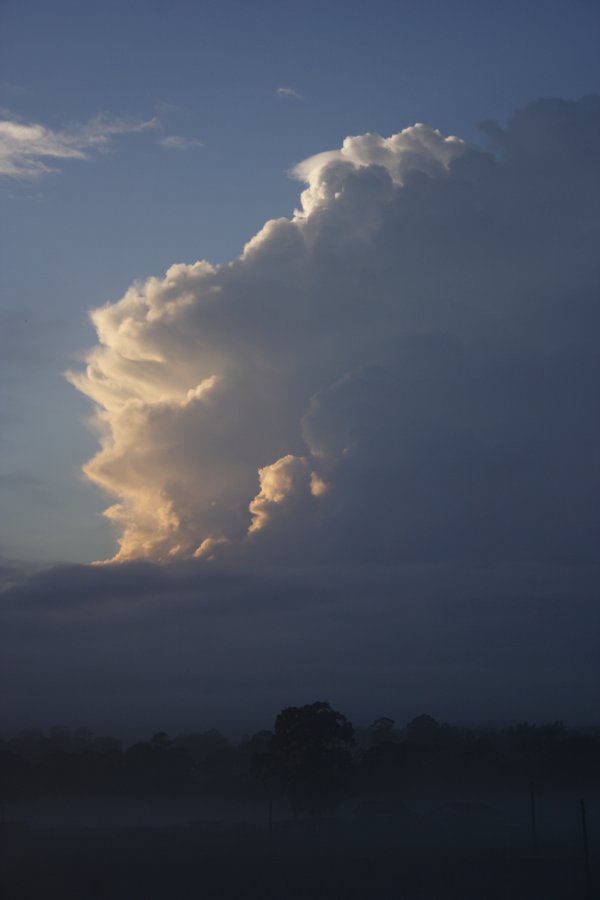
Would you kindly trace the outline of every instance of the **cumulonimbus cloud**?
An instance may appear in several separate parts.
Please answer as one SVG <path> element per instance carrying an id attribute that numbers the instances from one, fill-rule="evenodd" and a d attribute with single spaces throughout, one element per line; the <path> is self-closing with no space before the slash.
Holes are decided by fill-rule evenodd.
<path id="1" fill-rule="evenodd" d="M 106 150 L 116 135 L 151 130 L 159 127 L 156 119 L 144 120 L 128 119 L 104 115 L 100 115 L 83 124 L 77 124 L 61 130 L 51 129 L 39 123 L 25 122 L 14 119 L 0 119 L 0 175 L 14 178 L 29 179 L 56 172 L 55 163 L 59 161 L 87 159 L 92 152 Z"/>
<path id="2" fill-rule="evenodd" d="M 86 369 L 68 376 L 94 403 L 101 451 L 85 466 L 86 475 L 118 500 L 106 513 L 120 529 L 118 560 L 238 554 L 270 558 L 401 560 L 439 558 L 509 559 L 590 556 L 598 523 L 600 476 L 595 460 L 599 430 L 595 412 L 600 336 L 598 307 L 600 226 L 600 178 L 594 149 L 600 136 L 600 97 L 573 102 L 541 100 L 516 113 L 505 128 L 488 124 L 489 153 L 419 124 L 386 138 L 371 134 L 346 138 L 341 149 L 319 154 L 297 166 L 294 174 L 307 184 L 294 217 L 268 221 L 234 261 L 216 267 L 205 261 L 173 265 L 163 277 L 132 285 L 122 299 L 92 312 L 99 343 L 88 355 Z"/>

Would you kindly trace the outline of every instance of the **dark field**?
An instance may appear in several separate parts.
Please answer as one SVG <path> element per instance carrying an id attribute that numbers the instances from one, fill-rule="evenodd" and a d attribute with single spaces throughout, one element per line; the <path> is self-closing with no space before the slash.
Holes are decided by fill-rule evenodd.
<path id="1" fill-rule="evenodd" d="M 434 816 L 407 815 L 402 821 L 372 817 L 275 823 L 271 830 L 266 823 L 209 822 L 167 827 L 66 827 L 22 829 L 7 824 L 3 842 L 1 888 L 4 900 L 143 900 L 179 898 L 264 898 L 269 900 L 363 898 L 410 900 L 576 900 L 587 897 L 584 861 L 575 830 L 568 836 L 549 838 L 536 855 L 520 826 L 513 826 L 489 810 L 460 812 L 449 807 Z M 594 886 L 600 885 L 597 872 L 591 871 Z"/>

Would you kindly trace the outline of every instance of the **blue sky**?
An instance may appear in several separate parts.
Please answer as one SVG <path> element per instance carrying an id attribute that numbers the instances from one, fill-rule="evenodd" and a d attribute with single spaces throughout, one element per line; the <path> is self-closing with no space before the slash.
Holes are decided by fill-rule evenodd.
<path id="1" fill-rule="evenodd" d="M 80 477 L 79 469 L 97 445 L 82 423 L 91 407 L 61 376 L 95 340 L 87 310 L 120 297 L 134 280 L 162 274 L 171 264 L 204 258 L 217 263 L 234 258 L 267 218 L 290 215 L 298 203 L 300 185 L 286 174 L 294 164 L 312 154 L 339 146 L 345 136 L 373 131 L 386 135 L 419 121 L 471 141 L 482 141 L 476 125 L 487 118 L 504 122 L 512 110 L 538 97 L 575 98 L 599 90 L 599 14 L 596 2 L 307 2 L 300 4 L 277 2 L 10 2 L 2 10 L 0 101 L 6 120 L 40 124 L 61 134 L 99 116 L 131 123 L 154 122 L 156 127 L 114 135 L 102 153 L 90 149 L 87 160 L 58 159 L 53 173 L 34 178 L 1 178 L 2 230 L 1 282 L 3 339 L 0 494 L 3 513 L 0 546 L 4 555 L 41 560 L 85 561 L 112 555 L 115 535 L 99 515 L 107 499 Z M 162 146 L 161 141 L 174 136 L 189 144 L 187 150 Z M 293 89 L 299 96 L 277 96 L 281 87 Z"/>

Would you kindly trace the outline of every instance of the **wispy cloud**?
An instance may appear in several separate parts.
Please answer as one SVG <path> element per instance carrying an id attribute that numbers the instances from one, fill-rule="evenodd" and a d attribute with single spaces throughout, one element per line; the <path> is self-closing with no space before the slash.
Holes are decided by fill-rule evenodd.
<path id="1" fill-rule="evenodd" d="M 293 88 L 288 86 L 277 87 L 275 94 L 282 99 L 287 99 L 302 100 L 303 96 L 300 92 Z"/>
<path id="2" fill-rule="evenodd" d="M 160 144 L 163 148 L 172 150 L 183 151 L 200 148 L 204 145 L 200 139 L 181 137 L 183 136 L 171 135 L 165 137 L 160 140 Z"/>
<path id="3" fill-rule="evenodd" d="M 170 115 L 181 111 L 179 105 L 167 99 L 161 98 L 158 98 L 154 104 L 154 108 L 157 113 L 161 115 Z"/>
<path id="4" fill-rule="evenodd" d="M 51 129 L 39 123 L 24 122 L 14 118 L 0 119 L 0 175 L 14 178 L 29 179 L 58 171 L 52 162 L 72 159 L 86 160 L 95 152 L 108 150 L 113 138 L 119 135 L 153 130 L 160 126 L 157 119 L 142 120 L 99 115 L 85 123 L 75 124 L 61 130 Z"/>

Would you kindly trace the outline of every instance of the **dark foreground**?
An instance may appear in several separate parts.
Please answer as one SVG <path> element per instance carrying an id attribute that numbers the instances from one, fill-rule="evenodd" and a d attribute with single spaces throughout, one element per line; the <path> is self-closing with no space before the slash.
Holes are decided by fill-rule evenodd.
<path id="1" fill-rule="evenodd" d="M 400 829 L 376 822 L 323 821 L 275 824 L 271 830 L 265 824 L 200 823 L 179 827 L 149 828 L 21 828 L 7 825 L 3 839 L 0 890 L 4 900 L 143 900 L 185 898 L 200 900 L 253 900 L 337 900 L 343 898 L 377 898 L 385 900 L 571 900 L 588 897 L 584 861 L 573 846 L 546 846 L 535 856 L 530 845 L 488 826 L 482 830 L 472 822 L 466 830 L 457 822 L 448 822 L 443 828 L 420 822 L 405 823 Z M 598 887 L 597 872 L 589 873 Z"/>

